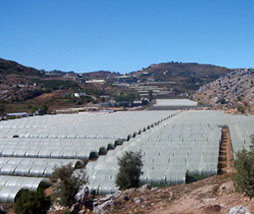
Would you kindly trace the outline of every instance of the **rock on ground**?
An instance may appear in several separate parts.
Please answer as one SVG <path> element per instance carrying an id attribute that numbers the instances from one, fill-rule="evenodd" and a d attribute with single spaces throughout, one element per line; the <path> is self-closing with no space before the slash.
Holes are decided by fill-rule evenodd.
<path id="1" fill-rule="evenodd" d="M 248 208 L 246 207 L 240 206 L 236 206 L 232 208 L 231 208 L 229 212 L 229 214 L 251 214 Z"/>

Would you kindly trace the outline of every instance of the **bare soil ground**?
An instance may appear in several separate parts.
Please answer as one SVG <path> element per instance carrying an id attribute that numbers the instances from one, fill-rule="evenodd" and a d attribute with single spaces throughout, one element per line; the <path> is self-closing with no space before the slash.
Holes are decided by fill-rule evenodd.
<path id="1" fill-rule="evenodd" d="M 143 193 L 136 189 L 132 189 L 129 193 L 125 194 L 130 198 L 126 202 L 120 199 L 116 203 L 114 208 L 115 209 L 108 213 L 116 214 L 120 213 L 125 214 L 191 214 L 212 214 L 217 213 L 224 214 L 228 213 L 231 208 L 237 205 L 247 206 L 253 213 L 254 209 L 254 199 L 252 200 L 242 194 L 236 193 L 230 175 L 221 175 L 199 181 L 194 183 L 157 189 L 148 190 Z M 139 203 L 135 203 L 134 199 L 138 197 L 142 201 Z"/>

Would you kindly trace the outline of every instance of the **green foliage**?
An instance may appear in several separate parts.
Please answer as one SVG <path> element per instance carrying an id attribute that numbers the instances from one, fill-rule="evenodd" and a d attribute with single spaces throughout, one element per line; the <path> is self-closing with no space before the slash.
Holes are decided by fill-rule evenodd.
<path id="1" fill-rule="evenodd" d="M 39 112 L 42 114 L 47 114 L 48 112 L 48 106 L 44 104 L 39 107 Z"/>
<path id="2" fill-rule="evenodd" d="M 244 193 L 250 197 L 254 197 L 254 163 L 254 146 L 253 135 L 252 138 L 252 146 L 250 146 L 250 150 L 248 151 L 244 149 L 236 154 L 236 159 L 234 162 L 234 166 L 236 170 L 236 171 L 233 175 L 233 181 L 237 191 Z"/>
<path id="3" fill-rule="evenodd" d="M 142 158 L 141 152 L 135 152 L 129 151 L 131 152 L 125 152 L 123 156 L 123 157 L 118 159 L 119 171 L 116 177 L 116 186 L 120 187 L 118 188 L 122 190 L 123 190 L 134 187 L 138 187 L 140 183 L 139 179 L 142 172 L 141 170 L 143 165 L 141 158 Z"/>
<path id="4" fill-rule="evenodd" d="M 243 106 L 239 105 L 241 106 L 238 106 L 238 112 L 242 113 L 243 114 L 244 114 L 245 110 Z"/>
<path id="5" fill-rule="evenodd" d="M 74 169 L 71 165 L 70 163 L 69 165 L 63 166 L 59 168 L 56 168 L 51 179 L 55 184 L 54 185 L 54 191 L 53 198 L 55 199 L 59 199 L 58 203 L 64 206 L 68 206 L 70 207 L 75 201 L 74 197 L 77 193 L 79 189 L 83 184 L 87 183 L 87 178 L 83 172 L 82 176 L 75 176 L 73 175 Z"/>
<path id="6" fill-rule="evenodd" d="M 29 103 L 28 108 L 30 113 L 33 113 L 38 110 L 38 107 L 30 104 Z"/>
<path id="7" fill-rule="evenodd" d="M 216 103 L 219 104 L 226 104 L 227 103 L 225 99 L 223 98 L 221 98 L 217 100 Z"/>
<path id="8" fill-rule="evenodd" d="M 40 89 L 35 89 L 33 90 L 27 90 L 25 95 L 24 96 L 24 100 L 31 99 L 35 97 L 39 96 L 44 93 L 44 91 Z"/>
<path id="9" fill-rule="evenodd" d="M 0 115 L 3 115 L 5 111 L 5 106 L 2 104 L 0 104 Z"/>
<path id="10" fill-rule="evenodd" d="M 62 89 L 66 90 L 69 89 L 79 89 L 79 87 L 74 81 L 66 80 L 48 80 L 34 79 L 33 82 L 38 84 L 39 85 L 43 86 L 47 90 L 46 94 L 47 93 L 53 90 L 57 90 Z"/>
<path id="11" fill-rule="evenodd" d="M 114 98 L 116 99 L 115 100 L 118 102 L 125 102 L 123 101 L 128 102 L 133 102 L 135 100 L 139 100 L 140 98 L 139 94 L 137 93 L 122 92 Z"/>
<path id="12" fill-rule="evenodd" d="M 198 181 L 209 177 L 210 176 L 205 175 L 201 175 L 197 174 L 191 175 L 187 173 L 186 176 L 186 183 L 190 183 Z"/>
<path id="13" fill-rule="evenodd" d="M 153 100 L 153 92 L 154 91 L 150 90 L 149 91 L 148 99 L 151 101 Z"/>
<path id="14" fill-rule="evenodd" d="M 52 89 L 48 88 L 47 88 L 43 91 L 46 93 L 51 93 L 52 91 Z"/>
<path id="15" fill-rule="evenodd" d="M 27 190 L 22 191 L 17 197 L 17 198 L 14 205 L 14 209 L 15 213 L 20 214 L 46 214 L 51 204 L 50 198 L 45 196 L 44 192 L 42 189 L 38 189 L 38 191 L 36 192 L 31 191 Z"/>

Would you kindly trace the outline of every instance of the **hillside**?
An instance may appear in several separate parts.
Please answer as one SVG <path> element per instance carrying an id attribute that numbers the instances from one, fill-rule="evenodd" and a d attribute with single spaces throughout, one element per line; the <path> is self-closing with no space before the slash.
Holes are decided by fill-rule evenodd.
<path id="1" fill-rule="evenodd" d="M 79 99 L 73 97 L 73 94 L 79 92 L 88 94 L 97 97 L 100 91 L 95 89 L 91 86 L 84 85 L 78 75 L 73 72 L 65 72 L 57 71 L 47 72 L 24 66 L 12 61 L 0 59 L 0 107 L 6 112 L 16 112 L 25 111 L 29 112 L 34 109 L 44 104 L 48 106 L 50 110 L 61 108 L 77 106 L 92 101 L 91 97 L 83 97 Z"/>
<path id="2" fill-rule="evenodd" d="M 28 76 L 37 76 L 41 77 L 45 75 L 45 73 L 44 71 L 40 71 L 36 69 L 29 67 L 24 66 L 17 63 L 13 61 L 7 60 L 0 58 L 0 75 L 12 75 L 14 74 L 19 75 L 24 77 L 25 75 Z"/>
<path id="3" fill-rule="evenodd" d="M 192 92 L 199 89 L 199 87 L 205 84 L 215 80 L 220 77 L 225 75 L 232 71 L 232 70 L 223 67 L 206 64 L 190 63 L 168 62 L 170 63 L 166 63 L 154 64 L 148 67 L 133 73 L 131 73 L 135 75 L 142 81 L 152 81 L 159 82 L 157 81 L 167 82 L 171 83 L 171 88 L 178 91 L 185 92 Z"/>
<path id="4" fill-rule="evenodd" d="M 239 69 L 230 73 L 223 77 L 221 77 L 214 81 L 201 87 L 198 92 L 194 96 L 195 100 L 216 107 L 214 108 L 234 109 L 236 113 L 237 111 L 242 113 L 247 112 L 253 112 L 254 104 L 254 69 Z"/>
<path id="5" fill-rule="evenodd" d="M 253 212 L 254 208 L 254 202 L 242 194 L 236 192 L 234 188 L 233 183 L 229 175 L 225 175 L 221 176 L 215 176 L 207 179 L 192 183 L 178 186 L 172 186 L 164 188 L 155 188 L 150 189 L 145 186 L 138 189 L 131 189 L 121 193 L 114 199 L 114 207 L 106 213 L 117 214 L 123 213 L 126 214 L 147 214 L 145 213 L 155 214 L 159 213 L 164 214 L 228 214 L 231 208 L 240 205 L 246 207 Z"/>
<path id="6" fill-rule="evenodd" d="M 96 71 L 92 72 L 84 73 L 82 74 L 83 78 L 88 79 L 102 79 L 107 80 L 116 78 L 122 75 L 119 73 L 108 71 Z"/>
<path id="7" fill-rule="evenodd" d="M 162 98 L 187 97 L 195 92 L 203 85 L 211 82 L 220 77 L 222 77 L 231 72 L 232 70 L 222 67 L 211 65 L 192 63 L 182 63 L 174 62 L 155 64 L 138 71 L 123 75 L 119 73 L 108 71 L 98 71 L 79 74 L 72 72 L 64 72 L 59 70 L 47 71 L 37 69 L 21 65 L 13 61 L 0 59 L 0 104 L 4 105 L 8 112 L 19 111 L 28 111 L 27 106 L 44 104 L 48 105 L 50 109 L 64 108 L 78 106 L 92 102 L 101 102 L 100 95 L 106 95 L 109 99 L 113 98 L 121 92 L 138 93 L 141 98 L 147 98 L 152 91 L 153 98 Z M 74 98 L 73 93 L 82 93 L 88 95 L 81 98 Z"/>

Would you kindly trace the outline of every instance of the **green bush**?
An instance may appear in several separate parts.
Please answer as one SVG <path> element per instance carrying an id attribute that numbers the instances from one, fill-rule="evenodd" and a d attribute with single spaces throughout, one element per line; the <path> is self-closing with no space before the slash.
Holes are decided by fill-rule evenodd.
<path id="1" fill-rule="evenodd" d="M 0 115 L 3 115 L 5 111 L 5 106 L 2 104 L 0 104 Z"/>
<path id="2" fill-rule="evenodd" d="M 243 106 L 239 105 L 241 106 L 238 106 L 238 112 L 242 113 L 243 114 L 244 114 L 245 110 Z"/>
<path id="3" fill-rule="evenodd" d="M 227 103 L 225 99 L 223 98 L 221 98 L 217 100 L 216 103 L 219 104 L 226 104 Z"/>
<path id="4" fill-rule="evenodd" d="M 139 100 L 140 98 L 139 94 L 138 93 L 122 92 L 121 93 L 116 96 L 115 95 L 115 100 L 118 102 L 133 102 L 135 100 Z"/>
<path id="5" fill-rule="evenodd" d="M 14 209 L 15 213 L 20 214 L 46 214 L 51 204 L 50 198 L 45 196 L 44 191 L 41 189 L 40 189 L 36 192 L 35 192 L 27 190 L 23 190 L 17 197 L 14 205 Z"/>
<path id="6" fill-rule="evenodd" d="M 192 175 L 188 173 L 186 175 L 186 183 L 190 183 L 198 181 L 206 178 L 211 177 L 206 175 L 192 174 Z"/>
<path id="7" fill-rule="evenodd" d="M 87 183 L 87 179 L 85 175 L 85 173 L 83 173 L 81 177 L 75 176 L 74 177 L 73 173 L 75 169 L 70 165 L 72 164 L 68 164 L 68 165 L 60 167 L 61 168 L 56 168 L 51 179 L 54 184 L 54 190 L 53 197 L 54 199 L 58 199 L 58 203 L 64 206 L 66 206 L 70 207 L 75 201 L 74 197 L 77 193 L 79 189 L 83 184 Z"/>
<path id="8" fill-rule="evenodd" d="M 30 99 L 34 99 L 32 98 L 39 96 L 44 93 L 44 91 L 40 89 L 36 89 L 32 90 L 28 90 L 26 91 L 24 96 L 24 100 Z"/>
<path id="9" fill-rule="evenodd" d="M 252 197 L 254 196 L 254 158 L 253 135 L 252 138 L 252 147 L 251 145 L 249 152 L 245 149 L 244 149 L 236 154 L 236 159 L 234 162 L 234 166 L 236 170 L 236 171 L 233 175 L 233 181 L 237 191 L 243 193 L 244 193 L 249 196 Z"/>
<path id="10" fill-rule="evenodd" d="M 44 104 L 39 107 L 39 112 L 42 114 L 47 114 L 48 112 L 48 106 Z"/>
<path id="11" fill-rule="evenodd" d="M 120 187 L 118 188 L 122 190 L 123 190 L 134 187 L 138 187 L 140 183 L 140 181 L 139 179 L 142 172 L 141 170 L 143 165 L 141 158 L 142 158 L 141 152 L 135 152 L 129 151 L 131 152 L 125 152 L 123 156 L 123 157 L 118 159 L 119 171 L 116 177 L 116 186 Z"/>

